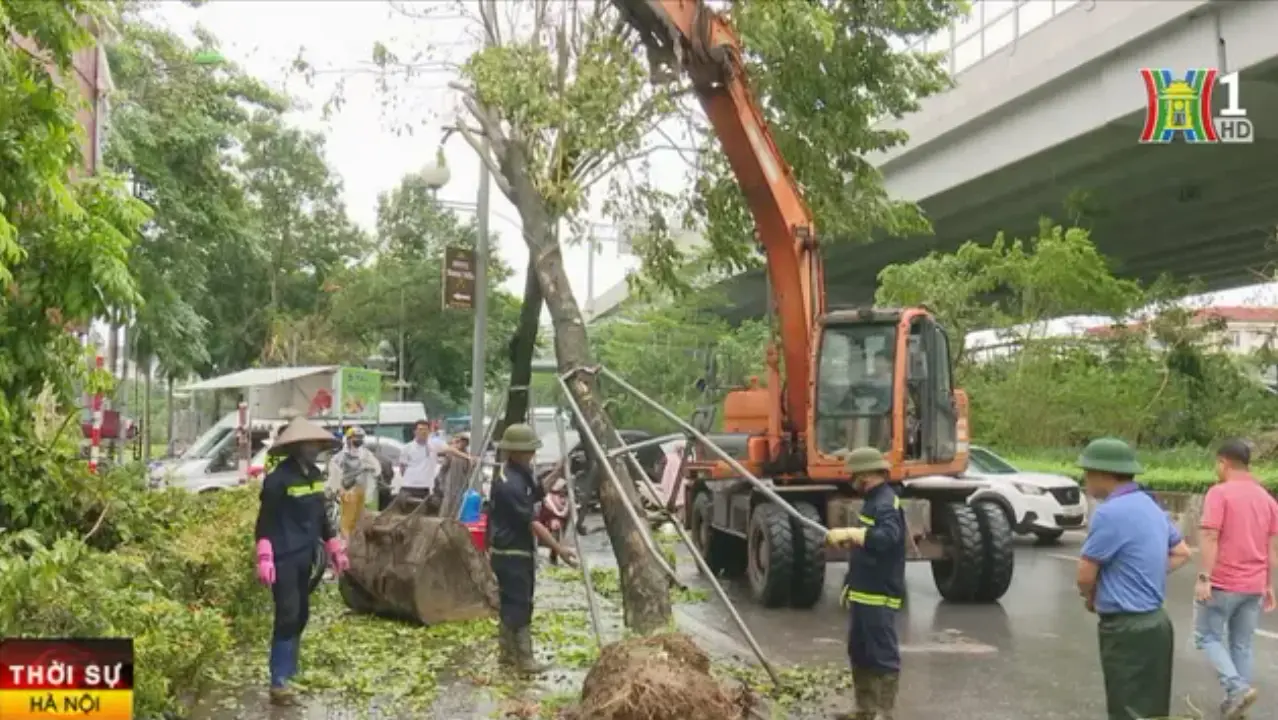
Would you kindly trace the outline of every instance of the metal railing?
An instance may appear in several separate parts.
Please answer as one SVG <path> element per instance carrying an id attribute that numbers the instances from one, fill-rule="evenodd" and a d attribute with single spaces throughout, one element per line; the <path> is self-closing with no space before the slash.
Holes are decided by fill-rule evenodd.
<path id="1" fill-rule="evenodd" d="M 1032 30 L 1043 25 L 1065 11 L 1079 4 L 1080 0 L 975 0 L 967 17 L 955 21 L 948 27 L 931 36 L 917 40 L 908 46 L 910 50 L 942 53 L 951 75 L 957 76 L 987 57 L 1007 47 Z"/>

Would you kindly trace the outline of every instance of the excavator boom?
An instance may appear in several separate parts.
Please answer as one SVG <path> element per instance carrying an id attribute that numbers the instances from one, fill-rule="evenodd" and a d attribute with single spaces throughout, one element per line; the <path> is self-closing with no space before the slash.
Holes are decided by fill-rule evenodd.
<path id="1" fill-rule="evenodd" d="M 748 86 L 739 39 L 727 21 L 700 0 L 612 0 L 628 23 L 639 32 L 653 61 L 686 72 L 727 157 L 750 208 L 764 253 L 779 325 L 785 374 L 784 425 L 791 433 L 802 433 L 808 418 L 813 332 L 818 318 L 825 314 L 824 274 L 812 216 L 789 167 L 779 151 L 760 108 Z"/>

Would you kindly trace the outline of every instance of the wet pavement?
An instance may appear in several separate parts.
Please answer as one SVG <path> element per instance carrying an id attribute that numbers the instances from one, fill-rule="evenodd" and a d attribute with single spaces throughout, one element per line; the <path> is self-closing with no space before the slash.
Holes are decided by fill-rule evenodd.
<path id="1" fill-rule="evenodd" d="M 1077 553 L 1083 538 L 1082 533 L 1068 533 L 1057 546 L 1039 547 L 1027 541 L 1018 541 L 1014 583 L 1000 603 L 992 605 L 957 605 L 940 600 L 926 563 L 910 563 L 906 569 L 910 603 L 900 616 L 903 668 L 897 720 L 955 717 L 976 720 L 1096 720 L 1106 717 L 1094 616 L 1086 611 L 1074 586 Z M 827 567 L 827 590 L 823 603 L 812 610 L 764 610 L 749 601 L 742 585 L 727 587 L 744 619 L 774 664 L 846 664 L 846 612 L 835 603 L 845 566 L 833 563 Z M 1194 571 L 1192 563 L 1169 578 L 1167 607 L 1176 629 L 1173 711 L 1190 718 L 1215 718 L 1220 695 L 1214 673 L 1192 642 L 1192 599 Z M 1255 684 L 1262 690 L 1273 687 L 1273 696 L 1263 695 L 1251 718 L 1278 718 L 1278 613 L 1265 615 L 1255 641 Z M 708 603 L 679 609 L 681 613 L 739 638 L 717 598 Z M 827 707 L 810 714 L 794 707 L 789 717 L 829 717 Z M 742 642 L 737 654 L 750 656 Z"/>
<path id="2" fill-rule="evenodd" d="M 921 720 L 944 717 L 978 720 L 1099 720 L 1105 716 L 1094 616 L 1086 612 L 1074 588 L 1075 561 L 1083 535 L 1069 532 L 1059 545 L 1042 547 L 1018 541 L 1014 583 L 1000 604 L 956 605 L 940 600 L 926 563 L 911 563 L 906 571 L 910 602 L 899 618 L 904 666 L 896 720 Z M 271 713 L 260 690 L 246 691 L 220 708 L 201 714 L 201 720 L 232 720 L 269 717 L 284 720 L 426 717 L 455 720 L 490 717 L 535 717 L 535 702 L 560 701 L 578 690 L 585 674 L 580 662 L 516 693 L 523 701 L 509 700 L 510 692 L 496 693 L 473 679 L 440 679 L 440 694 L 427 715 L 380 712 L 373 706 L 351 711 L 335 701 L 318 700 L 302 710 Z M 770 660 L 781 669 L 791 666 L 824 668 L 823 674 L 807 677 L 841 678 L 844 665 L 846 614 L 836 603 L 844 565 L 830 564 L 824 601 L 812 610 L 765 610 L 748 601 L 744 586 L 727 582 L 728 593 Z M 1193 566 L 1188 566 L 1170 578 L 1167 606 L 1177 630 L 1173 711 L 1189 718 L 1214 718 L 1220 691 L 1202 653 L 1191 647 Z M 753 663 L 752 655 L 719 600 L 712 596 L 710 601 L 676 606 L 676 623 L 722 664 Z M 1255 684 L 1263 690 L 1274 687 L 1273 706 L 1264 694 L 1251 716 L 1255 720 L 1278 718 L 1278 613 L 1265 616 L 1256 640 Z M 583 585 L 563 582 L 565 574 L 557 571 L 560 582 L 538 580 L 538 611 L 574 614 L 580 620 L 568 645 L 589 646 Z M 850 698 L 834 692 L 825 697 L 774 709 L 772 716 L 804 720 L 830 717 L 833 712 L 849 709 Z M 594 568 L 616 567 L 602 530 L 582 539 L 586 557 Z M 680 549 L 677 572 L 690 587 L 709 588 L 686 552 Z M 601 602 L 606 641 L 620 637 L 619 609 L 614 602 Z"/>

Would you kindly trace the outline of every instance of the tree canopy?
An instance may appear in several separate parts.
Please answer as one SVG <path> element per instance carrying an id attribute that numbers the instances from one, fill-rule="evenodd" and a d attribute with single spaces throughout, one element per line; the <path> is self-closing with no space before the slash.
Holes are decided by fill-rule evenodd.
<path id="1" fill-rule="evenodd" d="M 0 5 L 0 19 L 7 36 L 19 38 L 0 45 L 0 147 L 0 391 L 0 421 L 6 425 L 2 435 L 28 436 L 33 401 L 47 386 L 56 389 L 59 401 L 70 401 L 84 364 L 79 346 L 69 327 L 86 328 L 93 317 L 125 317 L 142 300 L 128 264 L 129 254 L 148 215 L 146 206 L 130 196 L 121 178 L 109 173 L 88 177 L 81 171 L 85 136 L 75 112 L 81 99 L 61 78 L 73 77 L 73 53 L 93 40 L 77 18 L 95 18 L 100 9 L 85 1 L 58 4 L 6 2 Z"/>

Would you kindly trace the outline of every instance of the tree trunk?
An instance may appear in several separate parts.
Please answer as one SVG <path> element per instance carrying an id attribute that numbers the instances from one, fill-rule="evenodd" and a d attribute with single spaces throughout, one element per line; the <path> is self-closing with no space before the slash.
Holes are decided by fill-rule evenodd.
<path id="1" fill-rule="evenodd" d="M 509 357 L 511 365 L 510 384 L 505 415 L 496 434 L 498 438 L 505 427 L 525 420 L 529 410 L 530 387 L 532 379 L 531 362 L 535 353 L 541 313 L 544 303 L 535 265 L 530 256 L 527 271 L 522 306 L 516 331 L 509 344 Z"/>
<path id="2" fill-rule="evenodd" d="M 106 368 L 115 382 L 121 382 L 123 373 L 119 372 L 120 342 L 120 327 L 112 321 L 108 326 L 108 333 Z M 115 401 L 119 388 L 113 385 L 112 389 L 103 395 L 102 409 L 104 413 L 113 410 L 118 405 Z M 119 443 L 118 441 L 108 442 L 103 449 L 103 455 L 111 465 L 119 461 L 117 455 Z"/>
<path id="3" fill-rule="evenodd" d="M 173 456 L 175 445 L 175 416 L 173 379 L 172 375 L 166 374 L 166 456 Z"/>
<path id="4" fill-rule="evenodd" d="M 144 465 L 151 460 L 151 451 L 152 423 L 151 419 L 152 405 L 152 359 L 148 356 L 145 362 L 145 374 L 143 379 L 142 432 L 142 453 L 141 458 Z"/>
<path id="5" fill-rule="evenodd" d="M 648 552 L 642 536 L 646 529 L 635 524 L 623 505 L 624 501 L 611 482 L 604 478 L 601 483 L 599 495 L 608 534 L 619 566 L 625 625 L 638 633 L 646 634 L 666 628 L 672 619 L 668 580 Z M 539 208 L 521 208 L 531 255 L 535 260 L 536 274 L 554 325 L 556 354 L 560 372 L 593 365 L 585 324 L 578 304 L 571 290 L 559 245 L 552 238 L 548 220 Z M 578 374 L 567 384 L 582 411 L 585 422 L 606 450 L 616 446 L 615 430 L 603 410 L 595 377 Z M 631 504 L 640 508 L 638 495 L 625 463 L 614 459 L 611 463 Z M 610 462 L 605 458 L 595 458 L 597 462 Z"/>

